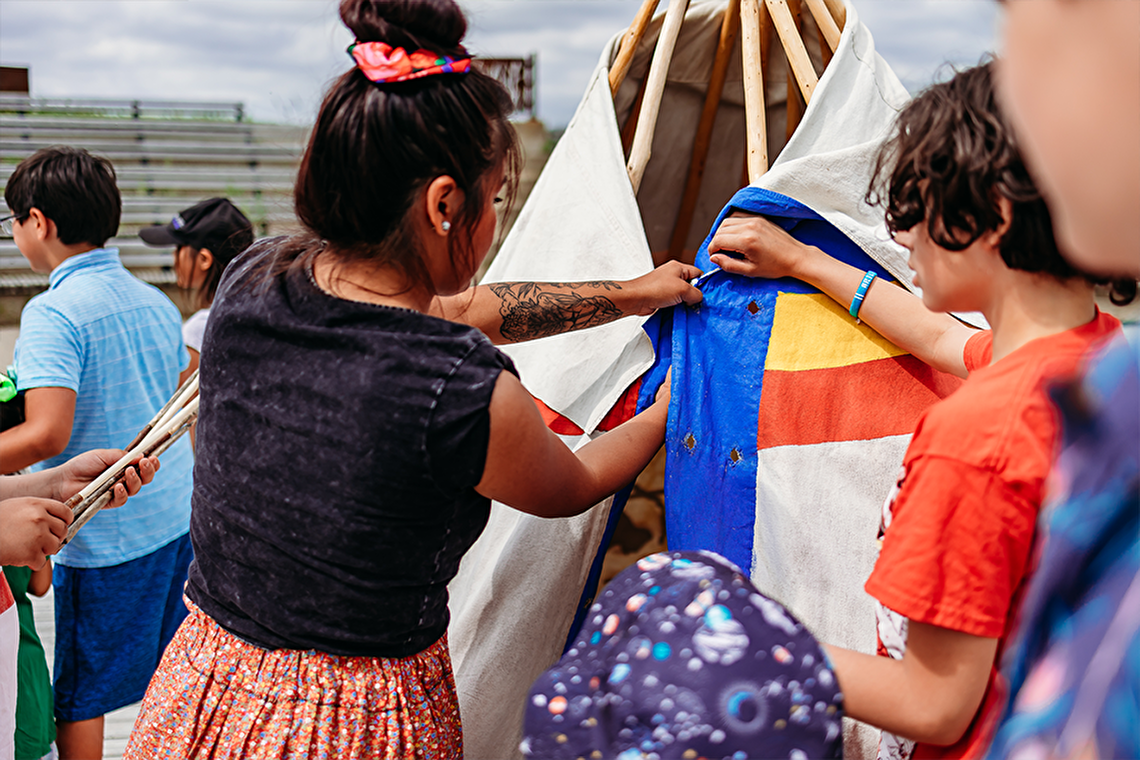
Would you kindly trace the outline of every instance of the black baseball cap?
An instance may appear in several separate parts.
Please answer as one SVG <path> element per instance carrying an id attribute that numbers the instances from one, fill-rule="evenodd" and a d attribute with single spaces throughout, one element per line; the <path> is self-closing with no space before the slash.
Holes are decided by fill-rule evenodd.
<path id="1" fill-rule="evenodd" d="M 226 198 L 211 198 L 177 213 L 169 224 L 162 226 L 153 226 L 140 230 L 139 236 L 147 245 L 159 247 L 172 246 L 188 246 L 199 249 L 206 248 L 216 252 L 222 244 L 236 234 L 246 230 L 252 237 L 252 225 L 246 216 Z"/>

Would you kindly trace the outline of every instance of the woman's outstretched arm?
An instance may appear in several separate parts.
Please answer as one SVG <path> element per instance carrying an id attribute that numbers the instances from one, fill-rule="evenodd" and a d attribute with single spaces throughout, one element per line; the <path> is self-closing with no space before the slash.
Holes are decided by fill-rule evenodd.
<path id="1" fill-rule="evenodd" d="M 567 283 L 543 282 L 503 282 L 477 286 L 455 296 L 437 297 L 433 301 L 428 313 L 478 328 L 496 344 L 519 342 L 606 324 L 622 317 L 651 314 L 657 309 L 670 307 L 682 303 L 693 304 L 701 301 L 701 292 L 688 282 L 702 273 L 698 268 L 678 262 L 669 262 L 641 277 L 627 281 L 602 280 Z"/>

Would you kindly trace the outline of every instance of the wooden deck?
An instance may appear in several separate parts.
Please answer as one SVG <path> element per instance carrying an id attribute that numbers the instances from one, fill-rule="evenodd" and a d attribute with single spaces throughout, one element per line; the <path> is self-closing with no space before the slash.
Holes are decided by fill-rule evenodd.
<path id="1" fill-rule="evenodd" d="M 121 760 L 126 747 L 127 741 L 140 705 L 136 703 L 112 712 L 105 717 L 104 760 Z M 55 632 L 54 625 L 54 609 L 53 592 L 49 591 L 42 599 L 31 597 L 37 629 L 46 651 L 49 669 L 53 664 Z"/>

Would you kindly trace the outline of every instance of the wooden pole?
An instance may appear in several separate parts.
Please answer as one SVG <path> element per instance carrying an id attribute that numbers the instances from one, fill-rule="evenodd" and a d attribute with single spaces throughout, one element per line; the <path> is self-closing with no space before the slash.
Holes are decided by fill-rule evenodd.
<path id="1" fill-rule="evenodd" d="M 809 56 L 796 28 L 794 20 L 786 0 L 764 0 L 771 15 L 773 23 L 779 36 L 791 68 L 799 85 L 805 103 L 810 104 L 811 96 L 818 83 L 818 79 Z"/>
<path id="2" fill-rule="evenodd" d="M 617 55 L 610 69 L 608 79 L 612 96 L 616 96 L 618 90 L 626 77 L 634 55 L 644 35 L 660 0 L 645 0 L 626 33 L 622 37 Z"/>
<path id="3" fill-rule="evenodd" d="M 198 391 L 198 370 L 196 369 L 182 384 L 148 424 L 125 449 L 129 451 L 136 447 L 157 423 L 165 417 L 171 408 L 177 404 L 179 408 L 184 405 L 189 396 Z M 186 392 L 192 387 L 192 391 Z M 184 399 L 184 393 L 187 394 Z"/>
<path id="4" fill-rule="evenodd" d="M 825 71 L 834 56 L 826 41 L 822 32 L 817 25 L 817 33 L 820 46 L 823 68 Z"/>
<path id="5" fill-rule="evenodd" d="M 681 260 L 690 229 L 705 170 L 710 144 L 710 140 L 722 94 L 733 47 L 740 28 L 740 0 L 730 0 L 723 17 L 718 43 L 705 101 L 695 137 L 685 188 L 669 248 L 669 259 Z"/>
<path id="6" fill-rule="evenodd" d="M 845 26 L 846 18 L 846 7 L 845 0 L 823 0 L 830 13 L 838 29 L 842 32 Z"/>
<path id="7" fill-rule="evenodd" d="M 826 41 L 829 48 L 833 52 L 837 49 L 841 34 L 839 28 L 823 0 L 805 0 L 809 10 L 814 18 L 822 36 Z"/>
<path id="8" fill-rule="evenodd" d="M 758 3 L 760 19 L 760 37 L 761 65 L 764 72 L 769 71 L 769 62 L 772 43 L 772 19 L 767 7 L 762 0 Z"/>
<path id="9" fill-rule="evenodd" d="M 766 109 L 764 89 L 764 69 L 762 63 L 762 50 L 763 24 L 762 15 L 766 13 L 761 0 L 741 0 L 742 57 L 747 148 L 747 176 L 749 183 L 757 181 L 768 169 L 766 118 Z"/>
<path id="10" fill-rule="evenodd" d="M 199 399 L 195 397 L 156 434 L 148 435 L 148 444 L 134 449 L 134 458 L 149 456 L 159 456 L 184 434 L 189 431 L 197 418 Z M 122 478 L 126 470 L 125 466 L 119 470 L 111 469 L 107 473 L 115 472 L 110 487 L 90 496 L 73 509 L 74 517 L 62 543 L 67 544 L 72 540 L 80 528 L 84 525 L 99 511 L 112 501 L 113 495 L 112 489 Z"/>
<path id="11" fill-rule="evenodd" d="M 85 501 L 95 498 L 112 488 L 128 465 L 137 458 L 144 442 L 152 439 L 157 435 L 156 428 L 160 428 L 179 412 L 198 392 L 198 374 L 196 370 L 160 410 L 131 444 L 118 462 L 92 481 L 83 489 L 71 497 L 65 504 L 68 508 L 74 509 Z"/>
<path id="12" fill-rule="evenodd" d="M 670 64 L 689 0 L 671 0 L 657 44 L 647 77 L 648 81 L 646 95 L 636 129 L 627 167 L 634 193 L 638 191 L 647 164 L 651 154 L 651 146 Z"/>
<path id="13" fill-rule="evenodd" d="M 802 117 L 806 104 L 801 101 L 796 89 L 796 82 L 789 64 L 786 80 L 786 120 L 785 141 L 789 140 L 797 127 Z M 799 0 L 787 0 L 789 9 L 791 13 L 797 37 L 802 40 L 801 6 Z"/>
<path id="14" fill-rule="evenodd" d="M 74 519 L 68 530 L 63 543 L 68 543 L 85 523 L 112 500 L 114 487 L 122 478 L 131 462 L 142 457 L 159 455 L 190 428 L 197 418 L 199 399 L 196 395 L 180 409 L 171 407 L 163 420 L 153 425 L 152 429 L 138 445 L 127 451 L 121 459 L 66 503 L 73 511 Z"/>
<path id="15" fill-rule="evenodd" d="M 644 77 L 641 81 L 638 90 L 637 95 L 621 131 L 620 136 L 623 154 L 624 159 L 628 159 L 632 144 L 634 134 L 639 118 L 645 95 L 648 77 Z"/>

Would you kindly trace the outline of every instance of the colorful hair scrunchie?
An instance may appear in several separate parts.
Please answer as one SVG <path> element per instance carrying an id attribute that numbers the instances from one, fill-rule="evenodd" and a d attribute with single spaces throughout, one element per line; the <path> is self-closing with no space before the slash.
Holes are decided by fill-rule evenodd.
<path id="1" fill-rule="evenodd" d="M 424 49 L 408 54 L 406 50 L 398 47 L 394 48 L 384 42 L 355 42 L 347 48 L 348 54 L 353 58 L 357 66 L 369 80 L 375 83 L 385 83 L 405 81 L 445 73 L 467 73 L 471 67 L 471 58 L 457 59 L 440 55 Z"/>

